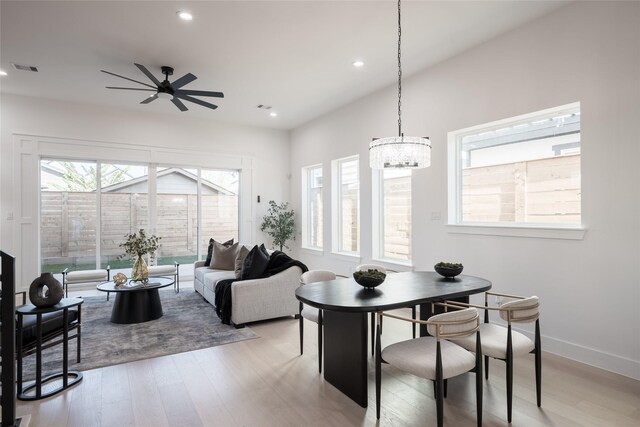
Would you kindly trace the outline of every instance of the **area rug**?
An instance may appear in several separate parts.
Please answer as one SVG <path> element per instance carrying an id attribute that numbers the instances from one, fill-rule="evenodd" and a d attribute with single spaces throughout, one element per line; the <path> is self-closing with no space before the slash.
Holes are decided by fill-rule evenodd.
<path id="1" fill-rule="evenodd" d="M 110 323 L 111 310 L 115 299 L 113 293 L 110 301 L 106 301 L 106 296 L 84 297 L 82 308 L 82 346 L 81 363 L 76 363 L 76 340 L 72 340 L 69 345 L 69 369 L 83 371 L 96 368 L 227 344 L 258 337 L 250 328 L 236 329 L 232 326 L 222 324 L 215 312 L 214 307 L 208 303 L 197 293 L 191 289 L 184 289 L 177 294 L 171 290 L 160 291 L 164 315 L 159 319 L 143 323 L 127 325 Z M 43 351 L 43 375 L 62 371 L 62 344 Z M 25 379 L 33 379 L 35 375 L 35 354 L 24 359 L 23 375 Z"/>

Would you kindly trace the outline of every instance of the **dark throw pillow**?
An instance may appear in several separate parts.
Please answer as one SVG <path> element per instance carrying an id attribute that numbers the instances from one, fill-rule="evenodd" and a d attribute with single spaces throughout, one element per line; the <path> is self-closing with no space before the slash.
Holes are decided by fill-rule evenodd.
<path id="1" fill-rule="evenodd" d="M 211 261 L 213 254 L 213 244 L 214 240 L 212 237 L 209 241 L 208 251 L 207 258 L 206 258 L 204 266 L 209 267 L 211 263 Z M 221 244 L 224 246 L 229 247 L 233 245 L 235 239 L 231 239 Z"/>
<path id="2" fill-rule="evenodd" d="M 213 246 L 213 253 L 210 268 L 220 270 L 228 270 L 233 271 L 235 267 L 235 260 L 237 255 L 239 243 L 236 243 L 228 247 L 224 245 L 214 241 Z"/>
<path id="3" fill-rule="evenodd" d="M 242 245 L 239 250 L 235 260 L 235 275 L 237 279 L 241 279 L 242 273 L 242 268 L 246 257 L 250 251 L 246 246 Z"/>
<path id="4" fill-rule="evenodd" d="M 248 253 L 244 261 L 241 273 L 241 280 L 247 280 L 260 278 L 264 273 L 270 258 L 259 246 L 255 245 Z"/>

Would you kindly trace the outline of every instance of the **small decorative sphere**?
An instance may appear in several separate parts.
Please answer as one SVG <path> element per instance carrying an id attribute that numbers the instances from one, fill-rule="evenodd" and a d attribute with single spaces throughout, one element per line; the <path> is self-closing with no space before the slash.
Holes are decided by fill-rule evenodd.
<path id="1" fill-rule="evenodd" d="M 119 287 L 125 284 L 126 284 L 127 280 L 128 280 L 126 276 L 122 273 L 118 273 L 114 275 L 113 280 L 114 283 L 116 287 Z"/>

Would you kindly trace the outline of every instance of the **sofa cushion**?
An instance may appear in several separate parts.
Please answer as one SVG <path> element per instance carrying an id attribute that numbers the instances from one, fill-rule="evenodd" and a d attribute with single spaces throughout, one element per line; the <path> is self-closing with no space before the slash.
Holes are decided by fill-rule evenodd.
<path id="1" fill-rule="evenodd" d="M 235 276 L 237 279 L 241 279 L 242 267 L 245 259 L 248 254 L 249 254 L 250 250 L 246 246 L 242 245 L 239 249 L 238 253 L 235 260 Z"/>
<path id="2" fill-rule="evenodd" d="M 217 283 L 222 280 L 235 279 L 235 274 L 234 270 L 216 270 L 208 269 L 204 275 L 204 279 L 203 283 L 205 287 L 209 289 L 214 290 Z"/>
<path id="3" fill-rule="evenodd" d="M 262 276 L 265 271 L 269 261 L 269 256 L 264 249 L 263 251 L 264 245 L 261 247 L 255 245 L 248 254 L 245 259 L 243 265 L 241 275 L 241 280 L 247 280 L 259 278 Z"/>
<path id="4" fill-rule="evenodd" d="M 210 264 L 210 268 L 218 270 L 229 270 L 234 271 L 235 267 L 235 260 L 237 255 L 239 243 L 228 246 L 226 246 L 215 241 L 213 243 L 213 253 L 212 258 Z"/>
<path id="5" fill-rule="evenodd" d="M 213 254 L 213 242 L 216 241 L 212 238 L 211 237 L 209 241 L 208 252 L 207 257 L 204 265 L 208 267 L 210 265 Z M 232 245 L 233 245 L 234 239 L 231 239 L 221 244 L 228 247 Z"/>

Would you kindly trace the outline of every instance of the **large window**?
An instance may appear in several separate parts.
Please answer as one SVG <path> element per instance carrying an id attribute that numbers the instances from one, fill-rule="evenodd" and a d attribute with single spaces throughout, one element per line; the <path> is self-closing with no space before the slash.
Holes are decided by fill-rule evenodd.
<path id="1" fill-rule="evenodd" d="M 302 208 L 303 247 L 315 249 L 323 249 L 323 172 L 322 165 L 317 165 L 308 167 L 302 169 L 302 185 L 303 193 L 302 197 L 303 203 Z"/>
<path id="2" fill-rule="evenodd" d="M 577 103 L 449 133 L 449 139 L 451 168 L 450 181 L 450 195 L 455 203 L 450 203 L 450 222 L 456 224 L 484 225 L 519 224 L 530 226 L 541 225 L 581 225 L 581 178 L 580 109 Z"/>
<path id="3" fill-rule="evenodd" d="M 410 261 L 411 255 L 411 169 L 385 169 L 383 170 L 374 170 L 373 200 L 374 204 L 378 208 L 373 218 L 374 234 L 374 258 L 402 261 Z"/>
<path id="4" fill-rule="evenodd" d="M 114 268 L 125 267 L 129 265 L 129 257 L 123 260 L 118 258 L 124 251 L 118 246 L 123 240 L 124 235 L 140 229 L 149 230 L 148 199 L 149 186 L 148 179 L 148 167 L 140 165 L 117 164 L 101 163 L 100 168 L 100 209 L 101 213 L 100 234 L 100 260 L 101 268 L 105 268 L 109 265 Z"/>
<path id="5" fill-rule="evenodd" d="M 193 168 L 172 167 L 49 159 L 40 161 L 41 193 L 40 198 L 41 220 L 40 227 L 41 271 L 59 273 L 65 268 L 81 270 L 104 268 L 108 265 L 114 270 L 131 268 L 131 260 L 118 257 L 124 252 L 119 246 L 125 235 L 143 228 L 160 237 L 160 245 L 155 261 L 160 265 L 180 262 L 182 272 L 188 271 L 189 265 L 207 251 L 208 240 L 212 237 L 225 241 L 232 238 L 238 240 L 238 214 L 239 174 L 237 170 L 209 170 Z M 198 249 L 198 240 L 204 243 Z"/>
<path id="6" fill-rule="evenodd" d="M 332 162 L 334 190 L 333 192 L 334 202 L 334 214 L 333 219 L 334 229 L 333 252 L 351 254 L 359 254 L 360 236 L 359 206 L 360 202 L 359 169 L 359 160 L 357 156 L 336 160 Z"/>
<path id="7" fill-rule="evenodd" d="M 201 184 L 202 202 L 201 215 L 202 221 L 201 238 L 201 252 L 206 255 L 210 237 L 221 243 L 233 238 L 238 241 L 238 229 L 239 217 L 238 213 L 239 175 L 238 171 L 222 170 L 210 170 L 202 169 L 201 174 Z"/>
<path id="8" fill-rule="evenodd" d="M 96 192 L 97 184 L 97 166 L 95 162 L 77 161 L 60 161 L 42 160 L 40 167 L 40 183 L 41 187 L 40 200 L 41 207 L 40 222 L 40 247 L 42 263 L 42 272 L 50 272 L 59 273 L 67 267 L 73 270 L 92 269 L 96 268 L 96 233 L 98 224 L 97 217 L 98 213 Z"/>

